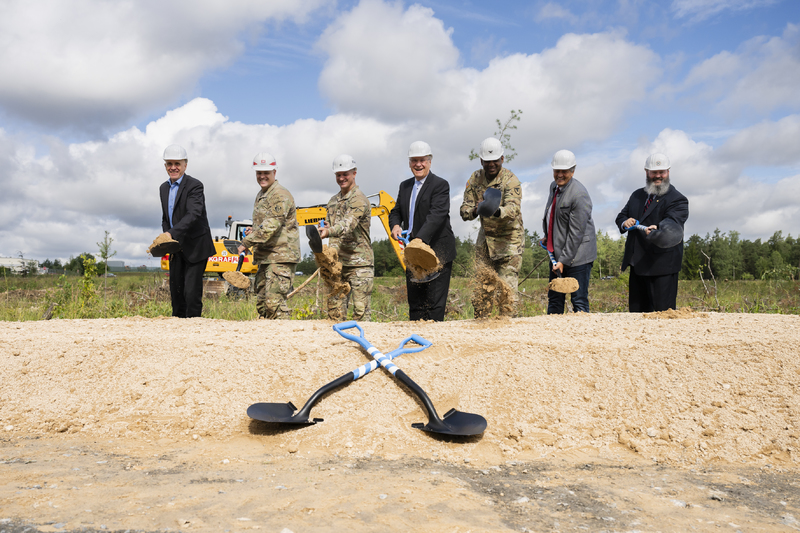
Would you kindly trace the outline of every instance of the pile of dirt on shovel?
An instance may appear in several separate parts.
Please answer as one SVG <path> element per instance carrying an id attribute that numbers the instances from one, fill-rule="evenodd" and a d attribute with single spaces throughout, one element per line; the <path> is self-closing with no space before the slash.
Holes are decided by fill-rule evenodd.
<path id="1" fill-rule="evenodd" d="M 571 277 L 563 278 L 557 277 L 550 281 L 547 287 L 549 291 L 550 290 L 561 293 L 570 294 L 578 290 L 579 286 L 577 279 Z"/>
<path id="2" fill-rule="evenodd" d="M 315 253 L 315 259 L 320 271 L 320 275 L 330 290 L 329 297 L 334 297 L 340 295 L 347 295 L 350 291 L 350 284 L 342 280 L 341 276 L 342 270 L 342 264 L 338 259 L 338 250 L 327 245 L 323 245 L 323 251 L 320 253 Z"/>
<path id="3" fill-rule="evenodd" d="M 432 248 L 420 239 L 414 239 L 404 248 L 404 259 L 407 267 L 410 271 L 413 279 L 423 279 L 441 269 L 442 266 Z"/>
<path id="4" fill-rule="evenodd" d="M 412 423 L 428 421 L 417 399 L 381 368 L 321 399 L 310 414 L 325 421 L 311 426 L 276 427 L 247 418 L 247 406 L 259 402 L 290 402 L 299 407 L 320 387 L 370 360 L 369 356 L 353 342 L 338 336 L 328 321 L 228 321 L 193 318 L 62 320 L 0 324 L 0 433 L 7 437 L 113 439 L 118 442 L 167 439 L 174 441 L 252 439 L 271 454 L 310 453 L 344 457 L 425 457 L 448 461 L 498 464 L 504 461 L 562 457 L 579 461 L 610 457 L 622 464 L 631 459 L 690 465 L 715 462 L 797 466 L 800 454 L 800 316 L 717 314 L 654 321 L 641 314 L 578 314 L 487 321 L 363 323 L 365 337 L 385 354 L 414 333 L 434 343 L 427 350 L 399 357 L 394 362 L 426 391 L 441 415 L 452 408 L 485 416 L 489 426 L 480 438 L 442 439 L 411 427 Z"/>

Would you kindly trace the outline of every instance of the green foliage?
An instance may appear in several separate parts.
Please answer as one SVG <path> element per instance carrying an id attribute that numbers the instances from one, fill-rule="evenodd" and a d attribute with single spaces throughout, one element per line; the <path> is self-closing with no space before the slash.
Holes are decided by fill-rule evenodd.
<path id="1" fill-rule="evenodd" d="M 317 266 L 314 257 L 313 253 L 309 253 L 298 263 L 296 267 L 296 271 L 303 272 L 304 275 L 309 275 L 316 271 L 318 267 Z"/>
<path id="2" fill-rule="evenodd" d="M 89 257 L 84 260 L 83 266 L 84 266 L 83 276 L 81 282 L 80 303 L 82 312 L 88 315 L 92 313 L 97 303 L 97 295 L 95 283 L 95 279 L 98 275 L 94 257 Z"/>
<path id="3" fill-rule="evenodd" d="M 374 241 L 372 243 L 374 258 L 375 277 L 390 276 L 395 276 L 399 277 L 405 274 L 396 253 L 388 238 L 382 240 Z"/>
<path id="4" fill-rule="evenodd" d="M 521 121 L 522 110 L 512 110 L 510 112 L 510 116 L 504 124 L 499 119 L 495 119 L 498 130 L 494 132 L 494 136 L 499 140 L 504 148 L 504 159 L 505 163 L 510 163 L 517 155 L 515 150 L 510 143 L 511 135 L 511 130 L 517 130 L 517 125 L 513 123 Z M 474 160 L 479 158 L 479 154 L 473 150 L 470 150 L 469 159 Z"/>

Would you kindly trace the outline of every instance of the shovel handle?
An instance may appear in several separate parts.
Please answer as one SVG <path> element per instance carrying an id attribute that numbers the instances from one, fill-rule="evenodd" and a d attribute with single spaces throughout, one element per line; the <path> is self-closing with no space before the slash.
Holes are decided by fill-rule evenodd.
<path id="1" fill-rule="evenodd" d="M 400 369 L 390 361 L 392 360 L 377 349 L 365 338 L 363 329 L 354 321 L 345 322 L 333 325 L 333 329 L 343 337 L 349 340 L 356 342 L 360 345 L 382 366 L 394 375 Z M 351 329 L 357 329 L 360 335 L 355 335 L 345 331 Z M 412 340 L 410 337 L 408 340 Z"/>
<path id="2" fill-rule="evenodd" d="M 550 259 L 552 265 L 555 266 L 557 263 L 554 256 L 553 252 L 550 252 L 544 244 L 540 241 L 539 242 L 540 246 L 546 251 Z"/>
<path id="3" fill-rule="evenodd" d="M 239 257 L 237 265 L 236 272 L 239 272 L 241 269 L 246 255 L 246 251 L 242 251 L 239 255 Z"/>
<path id="4" fill-rule="evenodd" d="M 420 352 L 433 344 L 419 335 L 414 334 L 401 342 L 398 348 L 384 355 L 390 360 L 403 354 Z M 354 381 L 381 366 L 375 359 L 353 371 L 354 377 Z M 420 346 L 406 347 L 406 344 L 412 341 Z"/>
<path id="5" fill-rule="evenodd" d="M 639 220 L 635 220 L 634 224 L 630 227 L 626 229 L 622 227 L 623 231 L 629 231 L 632 229 L 637 229 L 643 231 L 647 230 L 649 228 L 648 227 L 641 224 Z"/>

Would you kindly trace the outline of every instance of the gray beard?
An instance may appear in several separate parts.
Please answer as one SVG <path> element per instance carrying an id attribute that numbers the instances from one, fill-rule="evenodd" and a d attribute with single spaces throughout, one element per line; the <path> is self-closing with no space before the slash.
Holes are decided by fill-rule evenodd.
<path id="1" fill-rule="evenodd" d="M 662 196 L 668 192 L 670 185 L 669 178 L 665 178 L 660 185 L 656 185 L 650 181 L 646 177 L 646 184 L 644 188 L 648 195 Z"/>

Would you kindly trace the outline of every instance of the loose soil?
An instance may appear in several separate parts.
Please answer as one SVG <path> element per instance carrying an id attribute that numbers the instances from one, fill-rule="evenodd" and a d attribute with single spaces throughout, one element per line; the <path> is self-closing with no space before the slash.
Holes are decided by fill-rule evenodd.
<path id="1" fill-rule="evenodd" d="M 421 280 L 434 273 L 440 270 L 442 267 L 435 253 L 430 246 L 425 243 L 420 239 L 413 239 L 404 249 L 404 258 L 407 268 L 411 269 L 412 279 Z"/>
<path id="2" fill-rule="evenodd" d="M 179 243 L 175 240 L 167 233 L 163 233 L 158 235 L 147 249 L 146 252 L 155 257 L 160 257 L 170 252 L 179 247 Z"/>
<path id="3" fill-rule="evenodd" d="M 494 269 L 482 264 L 477 264 L 472 295 L 472 302 L 476 318 L 485 318 L 489 316 L 496 302 L 498 313 L 502 316 L 509 317 L 514 315 L 516 311 L 516 291 L 500 278 Z"/>
<path id="4" fill-rule="evenodd" d="M 229 283 L 235 287 L 241 289 L 249 289 L 251 285 L 249 277 L 242 273 L 238 271 L 227 271 L 222 274 L 223 278 Z"/>
<path id="5" fill-rule="evenodd" d="M 320 271 L 320 275 L 329 289 L 329 297 L 334 297 L 340 295 L 347 295 L 351 289 L 349 283 L 341 279 L 342 268 L 342 264 L 338 259 L 338 250 L 327 245 L 323 245 L 323 251 L 320 253 L 315 253 L 315 259 Z"/>
<path id="6" fill-rule="evenodd" d="M 386 353 L 414 333 L 434 343 L 427 350 L 394 361 L 428 393 L 440 414 L 452 408 L 485 416 L 489 425 L 482 437 L 446 439 L 410 427 L 427 419 L 417 399 L 381 368 L 325 397 L 311 411 L 325 421 L 308 427 L 276 426 L 248 419 L 245 409 L 255 402 L 290 402 L 301 406 L 316 389 L 370 360 L 356 344 L 337 336 L 328 321 L 227 321 L 203 319 L 139 318 L 0 323 L 0 531 L 161 530 L 211 531 L 257 529 L 269 531 L 505 531 L 598 530 L 797 531 L 800 527 L 800 453 L 800 317 L 681 312 L 682 316 L 627 314 L 576 314 L 515 319 L 432 322 L 361 323 L 367 339 Z"/>
<path id="7" fill-rule="evenodd" d="M 577 279 L 569 277 L 565 278 L 559 278 L 557 277 L 550 281 L 547 287 L 549 291 L 550 290 L 561 293 L 570 294 L 578 290 L 579 286 Z"/>

